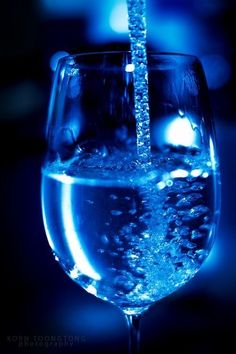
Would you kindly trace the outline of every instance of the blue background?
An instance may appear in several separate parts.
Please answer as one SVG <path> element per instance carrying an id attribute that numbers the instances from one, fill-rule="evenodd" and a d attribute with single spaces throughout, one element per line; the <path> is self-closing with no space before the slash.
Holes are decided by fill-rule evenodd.
<path id="1" fill-rule="evenodd" d="M 1 4 L 0 19 L 1 34 L 0 47 L 1 78 L 0 83 L 1 206 L 1 329 L 1 354 L 17 353 L 126 353 L 128 337 L 125 320 L 118 309 L 88 294 L 69 279 L 54 260 L 47 242 L 42 222 L 40 200 L 40 169 L 45 149 L 44 132 L 48 101 L 53 73 L 58 58 L 65 53 L 74 53 L 86 51 L 129 49 L 126 27 L 124 2 L 119 0 L 40 0 L 12 0 Z M 236 111 L 235 107 L 236 89 L 235 65 L 236 49 L 233 31 L 235 27 L 236 5 L 234 0 L 192 0 L 147 0 L 149 49 L 196 54 L 202 62 L 206 73 L 215 120 L 222 177 L 222 214 L 216 242 L 209 259 L 196 277 L 182 289 L 156 304 L 144 315 L 142 323 L 142 350 L 149 353 L 167 353 L 173 345 L 175 353 L 188 354 L 232 353 L 231 347 L 235 348 L 236 322 L 236 190 L 234 185 L 236 178 Z"/>

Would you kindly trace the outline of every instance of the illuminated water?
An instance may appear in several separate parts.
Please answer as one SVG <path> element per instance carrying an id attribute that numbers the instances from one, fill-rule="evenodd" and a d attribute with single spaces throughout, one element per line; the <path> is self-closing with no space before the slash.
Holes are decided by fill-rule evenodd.
<path id="1" fill-rule="evenodd" d="M 128 21 L 130 42 L 131 48 L 132 62 L 134 66 L 134 85 L 135 115 L 136 123 L 137 145 L 137 152 L 140 160 L 144 167 L 150 164 L 151 158 L 150 128 L 149 106 L 148 89 L 147 51 L 146 48 L 146 32 L 147 34 L 145 13 L 146 7 L 146 0 L 127 0 L 128 14 Z"/>
<path id="2" fill-rule="evenodd" d="M 167 150 L 162 156 L 152 156 L 152 168 L 148 173 L 137 167 L 135 160 L 119 151 L 116 156 L 109 157 L 93 156 L 78 159 L 65 163 L 55 162 L 43 169 L 42 196 L 44 218 L 48 239 L 56 258 L 71 278 L 88 291 L 105 300 L 113 302 L 128 313 L 138 313 L 154 302 L 170 294 L 190 279 L 199 269 L 211 248 L 214 226 L 214 177 L 208 156 L 195 150 L 180 152 Z M 120 165 L 114 162 L 126 159 L 126 163 Z"/>

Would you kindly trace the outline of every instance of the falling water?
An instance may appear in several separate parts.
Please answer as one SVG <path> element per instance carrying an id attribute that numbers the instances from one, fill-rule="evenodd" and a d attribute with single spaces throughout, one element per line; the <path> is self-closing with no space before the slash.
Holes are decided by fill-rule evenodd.
<path id="1" fill-rule="evenodd" d="M 143 167 L 148 167 L 151 162 L 150 122 L 149 111 L 148 84 L 147 56 L 146 43 L 146 35 L 147 31 L 146 26 L 146 18 L 145 14 L 146 6 L 146 0 L 127 0 L 128 14 L 129 37 L 130 37 L 132 61 L 134 69 L 135 113 L 136 122 L 137 144 L 137 151 L 139 159 Z"/>

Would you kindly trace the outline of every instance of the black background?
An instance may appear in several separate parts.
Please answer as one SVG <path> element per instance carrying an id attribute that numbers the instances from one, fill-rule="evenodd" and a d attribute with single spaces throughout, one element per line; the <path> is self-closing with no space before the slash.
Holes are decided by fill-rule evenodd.
<path id="1" fill-rule="evenodd" d="M 86 18 L 56 18 L 44 17 L 38 1 L 25 0 L 11 0 L 1 4 L 0 19 L 0 134 L 1 168 L 1 299 L 1 354 L 17 353 L 105 353 L 116 352 L 125 353 L 127 349 L 127 330 L 124 318 L 118 309 L 88 294 L 69 279 L 62 271 L 53 259 L 46 238 L 42 222 L 40 200 L 40 168 L 45 150 L 44 131 L 52 75 L 49 65 L 50 55 L 59 50 L 64 50 L 74 53 L 85 50 L 123 49 L 128 47 L 128 43 L 93 43 L 86 36 Z M 173 345 L 175 353 L 201 354 L 232 353 L 235 347 L 236 323 L 236 215 L 235 211 L 236 199 L 236 117 L 235 100 L 236 96 L 235 59 L 235 42 L 233 34 L 235 23 L 235 1 L 225 1 L 222 11 L 215 16 L 202 18 L 214 34 L 215 28 L 221 34 L 225 52 L 231 67 L 231 78 L 221 89 L 210 91 L 216 126 L 222 175 L 222 214 L 213 258 L 186 287 L 156 304 L 144 315 L 142 323 L 142 349 L 150 353 L 165 353 L 170 351 Z"/>

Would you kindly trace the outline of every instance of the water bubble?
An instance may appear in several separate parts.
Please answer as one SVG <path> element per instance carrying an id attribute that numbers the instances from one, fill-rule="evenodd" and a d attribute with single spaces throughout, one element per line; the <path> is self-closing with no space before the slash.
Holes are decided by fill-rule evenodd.
<path id="1" fill-rule="evenodd" d="M 107 234 L 106 236 L 105 234 L 101 236 L 101 239 L 102 241 L 105 245 L 109 243 L 109 238 L 108 240 Z"/>
<path id="2" fill-rule="evenodd" d="M 127 241 L 128 243 L 129 241 L 130 246 L 135 246 L 139 241 L 139 239 L 136 235 L 132 234 L 125 234 L 125 238 Z"/>
<path id="3" fill-rule="evenodd" d="M 188 211 L 186 213 L 183 219 L 184 219 L 184 220 L 197 218 L 209 212 L 209 211 L 208 207 L 207 207 L 203 205 L 198 205 L 192 208 Z"/>
<path id="4" fill-rule="evenodd" d="M 84 276 L 78 268 L 77 264 L 75 264 L 73 268 L 69 269 L 69 275 L 72 279 L 76 279 L 80 277 L 80 278 Z"/>
<path id="5" fill-rule="evenodd" d="M 146 238 L 150 238 L 151 235 L 149 234 L 151 233 L 145 232 L 142 233 L 143 238 L 148 239 Z"/>
<path id="6" fill-rule="evenodd" d="M 209 217 L 207 216 L 206 215 L 203 219 L 205 224 L 206 223 L 209 221 Z"/>
<path id="7" fill-rule="evenodd" d="M 161 190 L 165 188 L 166 187 L 166 183 L 163 181 L 161 181 L 156 184 L 158 185 L 156 185 L 158 190 Z"/>
<path id="8" fill-rule="evenodd" d="M 201 231 L 202 230 L 205 231 L 203 230 L 210 231 L 212 229 L 212 225 L 208 224 L 204 224 L 199 227 Z"/>
<path id="9" fill-rule="evenodd" d="M 181 226 L 183 227 L 179 227 L 175 228 L 173 234 L 177 236 L 181 236 L 184 237 L 188 236 L 190 232 L 190 228 L 186 226 Z"/>
<path id="10" fill-rule="evenodd" d="M 90 200 L 86 200 L 87 203 L 91 205 L 95 204 L 94 203 L 94 201 Z"/>
<path id="11" fill-rule="evenodd" d="M 191 239 L 194 240 L 199 239 L 204 237 L 204 234 L 198 230 L 193 230 L 192 232 Z"/>
<path id="12" fill-rule="evenodd" d="M 191 176 L 193 177 L 197 177 L 201 175 L 202 173 L 202 169 L 195 169 L 191 171 Z"/>
<path id="13" fill-rule="evenodd" d="M 204 189 L 205 187 L 205 185 L 203 183 L 199 182 L 194 182 L 190 188 L 192 191 L 200 191 Z"/>
<path id="14" fill-rule="evenodd" d="M 136 209 L 131 209 L 130 211 L 129 209 L 129 214 L 134 215 L 138 212 L 137 211 Z"/>
<path id="15" fill-rule="evenodd" d="M 109 255 L 112 257 L 117 257 L 120 255 L 116 252 L 114 251 L 110 251 L 112 252 L 109 252 Z"/>
<path id="16" fill-rule="evenodd" d="M 129 254 L 129 258 L 134 259 L 138 259 L 139 258 L 138 255 L 134 254 Z"/>
<path id="17" fill-rule="evenodd" d="M 121 229 L 120 231 L 121 235 L 129 234 L 132 233 L 132 227 L 129 225 L 124 225 Z"/>
<path id="18" fill-rule="evenodd" d="M 167 214 L 172 215 L 174 212 L 175 214 L 175 209 L 173 207 L 169 207 L 166 211 Z"/>
<path id="19" fill-rule="evenodd" d="M 195 251 L 191 250 L 187 252 L 188 257 L 192 258 L 193 260 L 196 256 L 196 255 Z"/>
<path id="20" fill-rule="evenodd" d="M 184 223 L 180 220 L 179 219 L 175 220 L 175 222 L 176 226 L 180 226 Z"/>
<path id="21" fill-rule="evenodd" d="M 184 178 L 188 176 L 189 175 L 188 171 L 187 171 L 183 169 L 176 169 L 178 170 L 174 170 L 170 172 L 170 176 L 173 178 Z"/>
<path id="22" fill-rule="evenodd" d="M 178 113 L 181 118 L 185 116 L 185 114 L 183 110 L 179 109 L 178 112 Z"/>
<path id="23" fill-rule="evenodd" d="M 117 269 L 113 267 L 109 268 L 108 267 L 108 271 L 113 273 L 117 272 Z"/>
<path id="24" fill-rule="evenodd" d="M 190 184 L 188 182 L 184 181 L 177 181 L 179 180 L 175 181 L 172 187 L 172 192 L 178 193 L 182 192 L 180 193 L 185 193 L 190 191 Z"/>
<path id="25" fill-rule="evenodd" d="M 118 248 L 117 249 L 118 252 L 123 252 L 124 250 L 124 248 L 122 247 L 120 247 Z"/>
<path id="26" fill-rule="evenodd" d="M 121 241 L 118 235 L 114 235 L 113 237 L 113 241 L 118 245 L 122 245 L 123 242 Z"/>
<path id="27" fill-rule="evenodd" d="M 111 210 L 111 214 L 114 216 L 119 216 L 123 214 L 123 212 L 119 210 Z"/>
<path id="28" fill-rule="evenodd" d="M 104 145 L 99 149 L 99 155 L 103 158 L 107 157 L 109 154 L 107 147 Z"/>
<path id="29" fill-rule="evenodd" d="M 152 217 L 152 213 L 150 212 L 146 212 L 148 213 L 145 213 L 140 217 L 139 218 L 140 221 L 145 221 L 143 222 L 147 221 L 146 222 Z"/>
<path id="30" fill-rule="evenodd" d="M 209 175 L 209 173 L 208 172 L 204 172 L 202 175 L 203 178 L 207 178 Z"/>
<path id="31" fill-rule="evenodd" d="M 97 296 L 97 290 L 94 286 L 90 284 L 90 285 L 87 286 L 86 289 L 87 292 L 95 296 Z"/>
<path id="32" fill-rule="evenodd" d="M 191 242 L 186 239 L 183 239 L 181 242 L 182 246 L 189 249 L 193 249 L 197 247 L 196 244 Z"/>
<path id="33" fill-rule="evenodd" d="M 135 260 L 139 258 L 140 251 L 139 251 L 135 253 L 134 254 L 135 249 L 129 249 L 126 253 L 126 257 L 131 260 Z"/>
<path id="34" fill-rule="evenodd" d="M 136 273 L 140 274 L 141 275 L 145 273 L 145 272 L 144 268 L 140 267 L 136 267 L 136 270 L 135 268 Z"/>
<path id="35" fill-rule="evenodd" d="M 198 257 L 199 261 L 201 261 L 201 262 L 208 256 L 209 252 L 207 250 L 201 249 L 200 250 L 196 250 L 196 253 Z"/>
<path id="36" fill-rule="evenodd" d="M 170 187 L 173 185 L 173 181 L 171 180 L 167 180 L 166 183 L 167 186 Z"/>
<path id="37" fill-rule="evenodd" d="M 122 291 L 126 293 L 131 291 L 135 286 L 135 285 L 134 281 L 127 276 L 126 276 L 121 275 L 114 278 L 114 283 L 115 287 Z"/>
<path id="38" fill-rule="evenodd" d="M 177 202 L 176 206 L 179 207 L 189 207 L 203 197 L 202 196 L 202 195 L 198 193 L 191 193 L 193 194 L 186 195 L 181 199 Z"/>
<path id="39" fill-rule="evenodd" d="M 115 200 L 119 198 L 114 194 L 110 194 L 111 195 L 109 197 L 113 200 Z"/>

